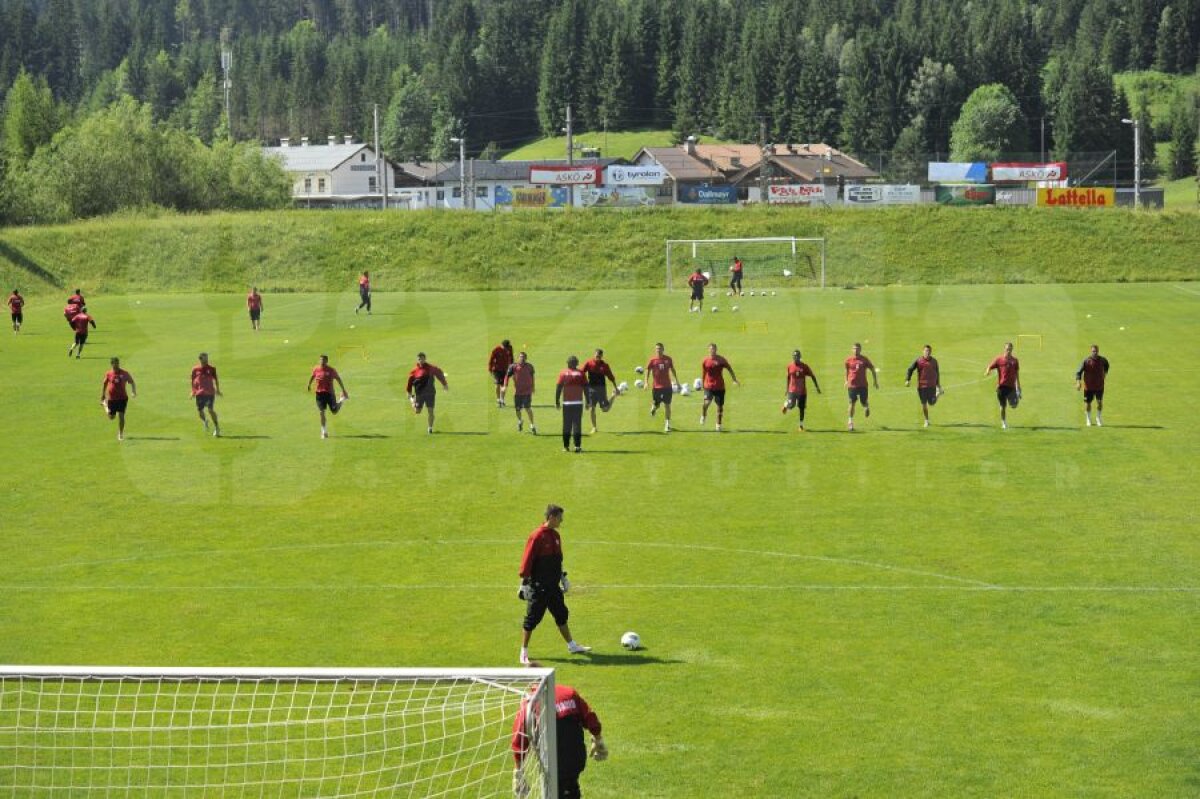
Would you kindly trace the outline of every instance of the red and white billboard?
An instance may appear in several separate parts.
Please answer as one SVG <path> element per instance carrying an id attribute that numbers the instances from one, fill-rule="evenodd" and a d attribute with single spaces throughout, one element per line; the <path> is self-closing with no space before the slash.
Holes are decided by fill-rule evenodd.
<path id="1" fill-rule="evenodd" d="M 781 185 L 773 184 L 768 186 L 768 202 L 775 204 L 819 204 L 831 202 L 827 188 L 820 184 L 791 184 Z M 832 188 L 832 199 L 836 201 L 836 188 Z"/>
<path id="2" fill-rule="evenodd" d="M 1067 164 L 1063 162 L 1057 162 L 1041 164 L 1035 163 L 995 163 L 991 164 L 993 182 L 1058 181 L 1067 179 Z"/>
<path id="3" fill-rule="evenodd" d="M 541 165 L 530 167 L 529 182 L 535 185 L 600 185 L 602 176 L 602 169 L 598 166 Z"/>

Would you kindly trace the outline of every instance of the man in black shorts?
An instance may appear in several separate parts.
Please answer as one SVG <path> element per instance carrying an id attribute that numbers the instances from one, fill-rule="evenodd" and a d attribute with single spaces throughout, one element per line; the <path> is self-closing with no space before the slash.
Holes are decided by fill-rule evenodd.
<path id="1" fill-rule="evenodd" d="M 408 397 L 415 413 L 419 415 L 424 408 L 427 413 L 427 432 L 432 435 L 435 418 L 436 387 L 435 380 L 441 383 L 444 389 L 448 391 L 448 385 L 444 372 L 437 366 L 427 361 L 425 352 L 418 352 L 416 364 L 409 374 L 406 386 Z"/>
<path id="2" fill-rule="evenodd" d="M 519 597 L 527 602 L 527 608 L 522 627 L 522 640 L 519 658 L 520 665 L 529 665 L 528 644 L 532 633 L 549 610 L 571 654 L 584 654 L 591 651 L 590 647 L 578 644 L 571 635 L 568 625 L 569 612 L 565 604 L 564 595 L 570 587 L 566 572 L 562 570 L 563 558 L 561 539 L 558 529 L 562 522 L 564 511 L 562 507 L 552 504 L 546 508 L 543 523 L 530 534 L 527 540 L 520 568 L 521 586 Z"/>
<path id="3" fill-rule="evenodd" d="M 316 395 L 316 402 L 319 413 L 322 439 L 327 439 L 328 435 L 326 423 L 326 410 L 335 415 L 339 412 L 343 404 L 349 399 L 348 393 L 340 376 L 334 368 L 328 365 L 328 356 L 323 354 L 318 365 L 314 368 L 310 377 L 307 390 L 311 390 L 315 380 L 317 388 Z M 335 381 L 341 389 L 342 395 L 340 401 L 335 397 L 333 386 Z"/>
<path id="4" fill-rule="evenodd" d="M 943 391 L 940 384 L 940 370 L 937 360 L 931 355 L 931 345 L 927 344 L 923 347 L 922 355 L 913 362 L 908 368 L 905 380 L 905 386 L 909 387 L 914 371 L 918 376 L 918 395 L 921 405 L 924 420 L 923 427 L 930 427 L 929 407 L 935 405 Z"/>
<path id="5" fill-rule="evenodd" d="M 655 344 L 655 354 L 648 362 L 645 369 L 652 391 L 652 405 L 650 411 L 651 416 L 655 415 L 660 405 L 665 408 L 665 423 L 664 432 L 671 432 L 671 404 L 673 396 L 673 389 L 679 385 L 678 377 L 673 364 L 673 359 L 665 353 L 665 346 L 661 342 Z"/>
<path id="6" fill-rule="evenodd" d="M 608 412 L 619 393 L 617 382 L 609 364 L 603 359 L 603 350 L 598 348 L 593 358 L 585 362 L 581 370 L 587 378 L 586 403 L 590 411 L 591 431 L 594 435 L 597 431 L 597 421 L 596 412 L 597 406 L 604 412 Z M 614 391 L 612 395 L 608 396 L 606 380 L 612 382 Z"/>
<path id="7" fill-rule="evenodd" d="M 536 435 L 537 431 L 532 408 L 532 396 L 535 384 L 535 370 L 533 364 L 528 362 L 527 354 L 523 351 L 518 354 L 516 361 L 509 366 L 504 379 L 503 389 L 506 393 L 510 383 L 514 386 L 514 405 L 517 418 L 517 428 L 518 432 L 523 430 L 522 410 L 524 409 L 529 419 L 531 433 Z"/>
<path id="8" fill-rule="evenodd" d="M 23 306 L 25 302 L 18 289 L 14 288 L 7 301 L 10 308 L 10 314 L 14 333 L 19 333 L 23 320 Z"/>
<path id="9" fill-rule="evenodd" d="M 688 284 L 691 288 L 691 297 L 689 303 L 689 312 L 698 311 L 703 311 L 704 288 L 710 280 L 704 275 L 699 266 L 696 266 L 693 272 L 688 279 Z"/>

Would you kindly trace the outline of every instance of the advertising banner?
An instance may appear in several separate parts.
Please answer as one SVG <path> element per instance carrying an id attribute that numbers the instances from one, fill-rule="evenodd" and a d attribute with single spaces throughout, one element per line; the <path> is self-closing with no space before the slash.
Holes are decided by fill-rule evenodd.
<path id="1" fill-rule="evenodd" d="M 1037 206 L 1066 207 L 1083 207 L 1102 208 L 1115 206 L 1115 190 L 1111 188 L 1073 188 L 1065 189 L 1045 188 L 1037 190 Z"/>
<path id="2" fill-rule="evenodd" d="M 542 165 L 530 167 L 529 183 L 540 185 L 596 185 L 600 183 L 602 173 L 600 167 L 593 166 Z"/>
<path id="3" fill-rule="evenodd" d="M 836 188 L 817 184 L 789 184 L 785 185 L 768 185 L 768 202 L 774 204 L 822 205 L 836 202 Z"/>
<path id="4" fill-rule="evenodd" d="M 604 186 L 655 186 L 662 185 L 668 176 L 666 172 L 660 165 L 638 165 L 630 166 L 610 165 L 604 171 Z"/>
<path id="5" fill-rule="evenodd" d="M 995 163 L 991 165 L 993 182 L 1057 181 L 1067 179 L 1067 164 L 1063 162 L 1041 164 L 1033 163 Z"/>
<path id="6" fill-rule="evenodd" d="M 916 204 L 920 202 L 920 187 L 915 185 L 873 185 L 869 186 L 859 185 L 850 185 L 845 187 L 844 194 L 844 204 L 855 206 Z"/>
<path id="7" fill-rule="evenodd" d="M 499 206 L 504 205 L 510 205 L 514 208 L 541 208 L 562 207 L 566 205 L 567 199 L 567 189 L 558 187 L 551 188 L 539 187 L 516 187 L 510 188 L 498 186 L 495 193 L 495 204 Z"/>
<path id="8" fill-rule="evenodd" d="M 987 164 L 983 162 L 929 162 L 928 167 L 928 180 L 932 183 L 987 183 Z"/>
<path id="9" fill-rule="evenodd" d="M 604 208 L 627 207 L 642 207 L 655 205 L 656 195 L 654 188 L 627 186 L 606 186 L 601 188 L 584 188 L 579 190 L 580 204 L 584 207 L 599 207 Z"/>
<path id="10" fill-rule="evenodd" d="M 940 185 L 935 187 L 935 201 L 940 204 L 961 206 L 970 205 L 993 205 L 996 201 L 996 190 L 994 185 L 982 185 L 976 186 L 968 185 L 950 186 Z"/>
<path id="11" fill-rule="evenodd" d="M 679 185 L 677 198 L 680 203 L 693 204 L 737 204 L 737 192 L 735 186 L 723 185 L 716 186 L 702 185 Z"/>

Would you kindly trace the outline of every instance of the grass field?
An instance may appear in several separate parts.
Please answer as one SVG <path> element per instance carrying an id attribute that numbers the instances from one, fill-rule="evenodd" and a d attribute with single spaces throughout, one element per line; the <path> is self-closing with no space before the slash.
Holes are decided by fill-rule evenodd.
<path id="1" fill-rule="evenodd" d="M 742 299 L 737 314 L 719 291 L 716 314 L 687 315 L 685 294 L 648 291 L 377 293 L 375 316 L 354 316 L 352 294 L 267 295 L 263 332 L 251 333 L 238 294 L 89 296 L 99 326 L 81 361 L 63 357 L 70 340 L 57 297 L 32 300 L 22 335 L 1 334 L 5 528 L 0 547 L 0 661 L 14 663 L 331 666 L 515 666 L 522 606 L 514 597 L 521 546 L 548 501 L 567 507 L 563 531 L 574 633 L 597 649 L 591 658 L 569 658 L 548 623 L 534 634 L 532 654 L 584 694 L 601 715 L 613 757 L 583 776 L 588 797 L 813 796 L 1195 796 L 1200 790 L 1200 592 L 1194 457 L 1200 443 L 1196 326 L 1200 287 L 1164 283 L 1139 285 L 946 286 L 791 292 Z M 551 384 L 566 355 L 604 346 L 620 380 L 630 380 L 660 339 L 690 380 L 710 339 L 729 357 L 744 386 L 730 389 L 726 434 L 698 429 L 698 398 L 675 398 L 676 432 L 664 436 L 642 393 L 618 400 L 580 456 L 561 452 Z M 516 433 L 512 411 L 495 409 L 485 365 L 489 348 L 506 336 L 539 368 L 538 436 Z M 847 434 L 839 365 L 856 339 L 882 372 L 869 419 Z M 438 434 L 429 436 L 403 400 L 404 377 L 418 348 L 448 372 L 451 392 L 438 394 Z M 1112 361 L 1104 429 L 1085 428 L 1072 374 L 1092 341 Z M 342 373 L 352 398 L 323 442 L 305 381 L 322 351 Z M 223 439 L 204 436 L 188 394 L 188 371 L 203 348 L 221 372 Z M 1001 432 L 985 365 L 1007 339 L 1017 339 L 1025 398 Z M 779 413 L 787 354 L 799 345 L 826 390 L 810 399 L 808 434 Z M 96 404 L 108 355 L 118 353 L 139 384 L 123 444 Z M 948 389 L 926 431 L 903 371 L 926 341 L 933 344 Z M 647 649 L 627 654 L 617 640 L 629 628 L 641 634 Z"/>

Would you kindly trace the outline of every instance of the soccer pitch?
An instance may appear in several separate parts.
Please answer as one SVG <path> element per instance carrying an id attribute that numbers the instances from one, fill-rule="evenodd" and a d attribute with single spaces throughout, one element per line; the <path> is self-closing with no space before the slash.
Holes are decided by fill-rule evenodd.
<path id="1" fill-rule="evenodd" d="M 98 324 L 80 361 L 63 357 L 71 339 L 56 297 L 31 300 L 22 334 L 1 333 L 5 532 L 0 542 L 0 661 L 10 663 L 229 666 L 515 666 L 523 606 L 516 598 L 521 547 L 549 501 L 566 507 L 563 533 L 573 633 L 596 650 L 588 657 L 569 657 L 548 619 L 534 634 L 530 654 L 587 698 L 603 721 L 612 759 L 589 767 L 582 780 L 586 796 L 1194 796 L 1200 788 L 1200 547 L 1195 534 L 1199 289 L 1196 284 L 928 287 L 788 291 L 733 300 L 713 290 L 702 314 L 687 314 L 687 292 L 634 291 L 375 294 L 373 316 L 355 315 L 356 294 L 266 294 L 262 331 L 251 332 L 241 295 L 89 296 Z M 743 384 L 729 389 L 724 433 L 698 428 L 700 396 L 674 397 L 674 433 L 649 416 L 649 390 L 619 398 L 579 455 L 562 453 L 552 381 L 569 353 L 585 359 L 602 346 L 619 379 L 632 383 L 660 340 L 684 380 L 695 379 L 708 342 L 717 342 Z M 512 408 L 496 409 L 486 360 L 503 337 L 537 366 L 537 436 L 517 432 Z M 432 437 L 404 399 L 405 378 L 419 349 L 449 375 Z M 881 371 L 868 418 L 847 434 L 842 364 L 855 340 Z M 1103 428 L 1086 428 L 1073 374 L 1093 342 L 1111 362 Z M 322 352 L 340 372 L 352 397 L 322 441 L 307 377 Z M 189 394 L 189 371 L 203 349 L 220 372 L 222 439 L 204 435 Z M 117 354 L 138 383 L 122 443 L 97 403 L 109 356 Z M 780 413 L 787 362 L 799 346 L 825 393 L 810 393 L 806 434 Z M 1025 397 L 1002 432 L 987 362 L 1014 340 Z M 904 370 L 930 342 L 947 391 L 922 430 L 915 388 L 903 388 Z M 617 642 L 626 629 L 640 632 L 646 649 L 626 653 Z"/>

